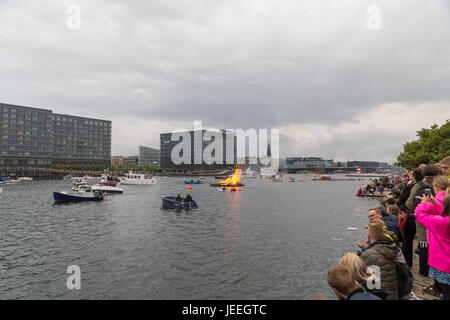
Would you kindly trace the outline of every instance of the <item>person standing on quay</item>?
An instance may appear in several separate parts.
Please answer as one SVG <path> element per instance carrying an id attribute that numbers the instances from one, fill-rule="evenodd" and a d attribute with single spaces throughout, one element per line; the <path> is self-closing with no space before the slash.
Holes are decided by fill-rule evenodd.
<path id="1" fill-rule="evenodd" d="M 411 182 L 405 188 L 399 197 L 399 208 L 407 213 L 407 218 L 406 223 L 403 230 L 404 236 L 404 240 L 402 244 L 402 251 L 405 257 L 406 262 L 410 268 L 412 267 L 413 261 L 413 244 L 414 238 L 416 234 L 416 227 L 415 218 L 411 211 L 406 207 L 406 203 L 411 193 L 411 191 L 415 184 L 423 180 L 422 169 L 416 167 L 410 174 Z"/>
<path id="2" fill-rule="evenodd" d="M 442 160 L 441 160 L 440 164 L 444 174 L 445 175 L 450 179 L 450 156 L 447 156 L 447 157 Z"/>
<path id="3" fill-rule="evenodd" d="M 420 182 L 416 183 L 412 188 L 411 193 L 406 202 L 406 206 L 410 212 L 414 212 L 419 202 L 416 198 L 418 192 L 424 188 L 432 189 L 433 182 L 436 176 L 440 173 L 440 169 L 438 166 L 431 164 L 423 166 L 423 173 L 424 179 Z M 426 228 L 416 222 L 416 230 L 417 236 L 419 243 L 419 273 L 423 276 L 427 277 L 429 272 L 429 267 L 427 262 L 428 258 L 428 245 L 426 235 Z M 423 195 L 421 193 L 420 197 Z"/>
<path id="4" fill-rule="evenodd" d="M 396 245 L 392 240 L 386 238 L 385 233 L 386 224 L 382 220 L 377 219 L 369 223 L 368 228 L 368 236 L 370 243 L 368 247 L 364 249 L 362 249 L 359 255 L 364 262 L 369 266 L 375 265 L 380 268 L 381 289 L 385 291 L 387 295 L 387 300 L 398 300 L 398 289 L 397 274 L 396 259 L 399 252 L 400 251 Z"/>
<path id="5" fill-rule="evenodd" d="M 441 215 L 435 215 L 437 205 L 433 203 L 433 198 L 425 195 L 422 199 L 422 203 L 417 206 L 416 211 L 416 217 L 418 222 L 427 228 L 427 233 L 429 244 L 429 248 L 428 263 L 430 267 L 429 273 L 429 277 L 435 280 L 437 283 L 438 290 L 443 294 L 445 300 L 450 300 L 450 223 L 449 219 L 450 211 L 450 195 L 447 195 L 443 200 L 443 211 Z"/>

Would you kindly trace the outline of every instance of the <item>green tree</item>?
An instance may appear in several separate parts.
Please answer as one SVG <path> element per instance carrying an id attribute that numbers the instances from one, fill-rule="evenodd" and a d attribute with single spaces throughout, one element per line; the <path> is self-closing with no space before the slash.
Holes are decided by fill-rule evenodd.
<path id="1" fill-rule="evenodd" d="M 405 143 L 403 152 L 400 153 L 397 158 L 397 164 L 400 166 L 410 170 L 417 167 L 422 163 L 426 164 L 435 163 L 450 155 L 450 120 L 448 120 L 440 127 L 435 124 L 428 129 L 424 128 L 417 132 L 418 140 Z"/>

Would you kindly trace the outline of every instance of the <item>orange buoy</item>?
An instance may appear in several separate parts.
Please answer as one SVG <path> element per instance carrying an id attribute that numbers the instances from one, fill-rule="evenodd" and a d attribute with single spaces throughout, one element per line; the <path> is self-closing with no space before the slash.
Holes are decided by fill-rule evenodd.
<path id="1" fill-rule="evenodd" d="M 192 186 L 188 186 L 188 190 L 191 190 L 192 188 Z"/>

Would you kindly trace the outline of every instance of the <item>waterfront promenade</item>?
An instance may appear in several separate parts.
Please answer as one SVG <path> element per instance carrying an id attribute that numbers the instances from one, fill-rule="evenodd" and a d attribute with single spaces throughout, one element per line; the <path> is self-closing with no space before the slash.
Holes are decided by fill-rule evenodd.
<path id="1" fill-rule="evenodd" d="M 421 300 L 440 300 L 439 298 L 433 295 L 423 292 L 423 289 L 432 285 L 433 284 L 433 280 L 427 277 L 425 277 L 419 274 L 419 258 L 417 254 L 413 254 L 413 265 L 411 269 L 414 279 L 413 289 L 412 290 L 417 297 Z M 417 248 L 417 241 L 414 241 L 414 248 Z"/>
<path id="2" fill-rule="evenodd" d="M 412 290 L 417 297 L 421 300 L 440 300 L 439 298 L 433 295 L 424 292 L 423 289 L 432 285 L 433 284 L 433 280 L 427 277 L 425 277 L 419 274 L 419 259 L 418 255 L 414 254 L 413 257 L 413 265 L 411 269 L 414 279 L 413 289 Z M 318 292 L 313 294 L 305 300 L 329 300 L 323 292 Z M 418 247 L 417 246 L 417 241 L 414 242 L 414 248 Z"/>

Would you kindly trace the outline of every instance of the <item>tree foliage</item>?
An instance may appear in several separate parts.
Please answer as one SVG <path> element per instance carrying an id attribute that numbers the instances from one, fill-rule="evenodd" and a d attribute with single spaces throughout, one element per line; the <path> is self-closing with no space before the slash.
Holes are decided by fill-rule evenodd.
<path id="1" fill-rule="evenodd" d="M 417 132 L 418 140 L 405 143 L 403 152 L 400 153 L 397 158 L 397 164 L 400 166 L 410 170 L 417 167 L 421 164 L 437 163 L 445 157 L 450 155 L 450 120 L 448 120 L 440 127 L 435 124 L 428 129 L 424 128 Z"/>

